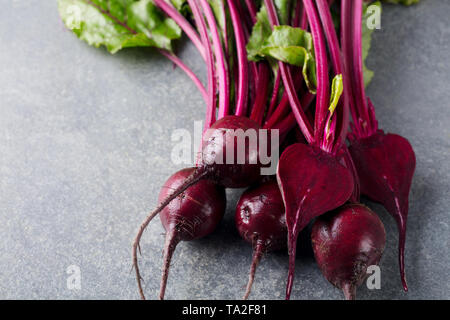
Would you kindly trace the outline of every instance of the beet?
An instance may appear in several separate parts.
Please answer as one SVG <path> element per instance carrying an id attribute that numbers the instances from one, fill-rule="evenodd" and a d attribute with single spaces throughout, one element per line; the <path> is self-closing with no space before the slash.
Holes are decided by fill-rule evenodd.
<path id="1" fill-rule="evenodd" d="M 286 299 L 290 299 L 294 275 L 297 239 L 300 232 L 312 219 L 319 216 L 344 204 L 350 197 L 354 189 L 353 177 L 348 169 L 339 163 L 336 157 L 314 146 L 297 143 L 287 148 L 283 153 L 279 161 L 277 177 L 286 209 L 286 221 L 289 233 L 288 237 L 289 257 L 289 270 L 286 294 Z"/>
<path id="2" fill-rule="evenodd" d="M 286 246 L 287 233 L 285 211 L 282 197 L 276 181 L 271 181 L 250 188 L 243 193 L 237 205 L 235 219 L 237 229 L 242 238 L 253 245 L 254 252 L 247 287 L 243 299 L 247 299 L 250 293 L 254 278 L 256 269 L 263 254 L 266 252 L 280 249 Z"/>
<path id="3" fill-rule="evenodd" d="M 237 163 L 237 151 L 238 145 L 236 136 L 229 133 L 225 130 L 241 130 L 245 131 L 250 130 L 256 132 L 259 147 L 259 132 L 261 126 L 249 118 L 231 115 L 223 118 L 214 123 L 210 130 L 206 132 L 203 138 L 204 143 L 202 151 L 202 159 L 199 166 L 198 171 L 206 173 L 206 178 L 210 179 L 227 188 L 238 188 L 247 187 L 255 183 L 260 179 L 261 173 L 261 164 L 259 160 L 259 149 L 249 148 L 249 140 L 245 139 L 245 163 L 241 164 Z M 226 162 L 226 155 L 230 146 L 234 146 L 234 158 L 232 164 Z M 219 163 L 222 158 L 224 163 Z M 268 150 L 271 150 L 269 145 Z"/>
<path id="4" fill-rule="evenodd" d="M 399 235 L 399 265 L 402 283 L 405 291 L 407 291 L 407 286 L 405 274 L 404 256 L 408 210 L 408 199 L 416 163 L 415 154 L 408 140 L 396 134 L 386 134 L 379 129 L 375 134 L 367 138 L 351 139 L 351 144 L 349 150 L 354 160 L 356 169 L 360 178 L 361 192 L 375 202 L 381 203 L 394 218 L 397 224 Z"/>
<path id="5" fill-rule="evenodd" d="M 345 60 L 348 77 L 351 80 L 346 87 L 349 94 L 351 110 L 353 120 L 351 133 L 348 138 L 350 142 L 349 150 L 359 176 L 361 193 L 373 200 L 382 204 L 396 220 L 399 232 L 399 264 L 401 280 L 404 290 L 408 290 L 405 274 L 404 257 L 407 218 L 408 212 L 408 198 L 416 163 L 414 151 L 406 138 L 393 134 L 386 134 L 379 129 L 374 107 L 371 101 L 366 95 L 365 89 L 362 51 L 362 26 L 363 0 L 341 0 L 341 10 L 343 54 Z"/>
<path id="6" fill-rule="evenodd" d="M 381 258 L 385 245 L 386 238 L 384 226 L 378 216 L 365 206 L 360 204 L 350 204 L 319 217 L 314 223 L 311 234 L 312 244 L 316 260 L 325 277 L 335 286 L 343 290 L 346 300 L 355 300 L 356 289 L 364 280 L 367 276 L 367 268 L 372 265 L 377 265 Z"/>
<path id="7" fill-rule="evenodd" d="M 166 232 L 164 250 L 164 262 L 161 281 L 159 298 L 162 300 L 164 297 L 171 259 L 174 251 L 177 245 L 180 241 L 189 241 L 203 237 L 213 232 L 223 216 L 226 208 L 226 198 L 224 188 L 208 180 L 202 180 L 188 188 L 176 197 L 160 212 L 160 218 Z M 160 203 L 176 189 L 185 182 L 188 177 L 195 171 L 195 168 L 185 168 L 175 173 L 169 178 L 161 189 L 158 199 Z M 139 290 L 142 298 L 145 299 L 140 281 L 138 281 Z M 136 268 L 138 279 L 140 278 L 138 269 Z"/>

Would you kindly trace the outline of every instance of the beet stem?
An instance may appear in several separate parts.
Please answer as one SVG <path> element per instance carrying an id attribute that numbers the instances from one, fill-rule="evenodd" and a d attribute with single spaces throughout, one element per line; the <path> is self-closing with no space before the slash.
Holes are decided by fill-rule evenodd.
<path id="1" fill-rule="evenodd" d="M 344 69 L 344 64 L 342 57 L 341 50 L 329 7 L 329 1 L 325 0 L 317 0 L 316 2 L 318 11 L 323 27 L 328 44 L 333 67 L 336 74 L 341 74 L 343 77 L 345 89 L 347 87 L 348 79 Z M 343 112 L 338 119 L 341 123 L 338 139 L 335 144 L 340 147 L 345 141 L 347 136 L 349 120 L 349 112 L 347 91 L 345 90 L 343 94 L 343 99 L 341 100 L 339 109 Z"/>
<path id="2" fill-rule="evenodd" d="M 265 105 L 268 92 L 269 78 L 269 70 L 268 66 L 264 64 L 259 65 L 260 74 L 256 88 L 258 93 L 255 99 L 255 101 L 251 111 L 250 118 L 259 124 L 262 124 L 263 119 L 265 110 Z"/>
<path id="3" fill-rule="evenodd" d="M 310 26 L 315 50 L 317 75 L 317 84 L 316 107 L 314 131 L 314 141 L 320 143 L 323 139 L 324 131 L 326 123 L 326 117 L 328 113 L 329 95 L 329 85 L 328 68 L 327 51 L 325 43 L 324 36 L 317 12 L 312 0 L 304 0 L 303 2 Z"/>
<path id="4" fill-rule="evenodd" d="M 345 284 L 342 288 L 343 294 L 344 292 L 345 300 L 355 300 L 356 298 L 356 288 L 354 285 L 350 284 Z"/>
<path id="5" fill-rule="evenodd" d="M 292 77 L 292 73 L 287 65 L 279 60 L 278 65 L 279 65 L 282 78 L 291 106 L 293 112 L 302 132 L 309 144 L 310 143 L 314 142 L 313 130 L 302 108 L 296 92 Z M 273 0 L 264 0 L 268 13 L 270 23 L 272 27 L 279 25 L 279 22 L 275 7 Z"/>
<path id="6" fill-rule="evenodd" d="M 265 247 L 264 241 L 258 240 L 254 249 L 251 268 L 250 267 L 249 279 L 247 284 L 246 291 L 243 297 L 244 300 L 247 300 L 251 292 L 251 290 L 254 280 L 256 269 L 262 257 Z"/>
<path id="7" fill-rule="evenodd" d="M 138 263 L 137 251 L 139 247 L 140 240 L 144 231 L 152 219 L 156 216 L 174 199 L 188 188 L 196 183 L 205 177 L 207 173 L 205 170 L 197 168 L 184 182 L 183 184 L 176 189 L 158 205 L 156 209 L 149 214 L 145 219 L 141 225 L 137 234 L 133 242 L 132 251 L 132 255 L 133 265 L 135 269 L 137 282 L 140 295 L 142 300 L 145 300 L 145 296 L 143 290 L 141 282 L 142 278 L 140 274 Z"/>
<path id="8" fill-rule="evenodd" d="M 239 12 L 235 0 L 228 0 L 228 4 L 236 41 L 236 47 L 238 62 L 238 76 L 237 97 L 236 110 L 235 114 L 238 116 L 242 116 L 246 115 L 247 111 L 248 89 L 248 63 L 246 51 L 246 41 L 244 33 L 244 29 L 242 24 L 240 18 Z"/>
<path id="9" fill-rule="evenodd" d="M 192 0 L 188 0 L 188 3 L 192 11 L 196 24 L 201 36 L 204 46 L 206 54 L 207 77 L 208 87 L 208 98 L 207 103 L 205 124 L 204 131 L 210 128 L 216 120 L 216 108 L 215 110 L 216 102 L 216 77 L 214 63 L 214 57 L 212 51 L 211 43 L 209 41 L 208 33 L 205 20 L 203 15 L 196 1 Z"/>
<path id="10" fill-rule="evenodd" d="M 352 4 L 351 0 L 341 0 L 341 43 L 342 53 L 344 60 L 344 65 L 346 77 L 344 77 L 345 82 L 344 85 L 345 86 L 348 99 L 349 107 L 355 129 L 359 132 L 360 127 L 358 121 L 360 118 L 360 112 L 357 106 L 355 106 L 356 100 L 355 96 L 356 92 L 355 83 L 356 83 L 353 75 L 353 56 L 352 33 Z"/>
<path id="11" fill-rule="evenodd" d="M 164 250 L 164 256 L 163 260 L 164 262 L 160 286 L 160 290 L 159 299 L 164 301 L 164 297 L 169 273 L 170 263 L 174 252 L 177 245 L 179 241 L 177 238 L 177 234 L 176 227 L 166 234 Z"/>
<path id="12" fill-rule="evenodd" d="M 219 82 L 219 108 L 218 117 L 219 119 L 229 114 L 230 95 L 229 80 L 229 73 L 225 59 L 225 55 L 223 51 L 217 24 L 216 23 L 214 14 L 212 10 L 208 1 L 204 0 L 199 0 L 200 6 L 203 10 L 204 15 L 208 24 L 209 30 L 211 34 L 211 37 L 215 54 L 216 62 L 216 66 Z"/>
<path id="13" fill-rule="evenodd" d="M 267 113 L 265 121 L 267 122 L 270 117 L 273 113 L 277 102 L 280 88 L 281 77 L 281 73 L 279 72 L 277 72 L 276 77 L 274 81 L 274 84 L 273 88 L 272 95 L 270 102 L 269 108 Z"/>
<path id="14" fill-rule="evenodd" d="M 252 22 L 254 25 L 257 21 L 257 9 L 254 2 L 251 0 L 245 0 L 246 5 L 250 14 L 252 21 Z"/>
<path id="15" fill-rule="evenodd" d="M 356 81 L 355 92 L 355 96 L 358 100 L 358 105 L 361 109 L 361 113 L 363 116 L 365 122 L 368 122 L 369 116 L 364 84 L 363 66 L 362 49 L 362 24 L 363 0 L 355 0 L 353 6 L 353 62 L 354 68 L 353 70 Z M 369 125 L 371 123 L 366 123 Z"/>

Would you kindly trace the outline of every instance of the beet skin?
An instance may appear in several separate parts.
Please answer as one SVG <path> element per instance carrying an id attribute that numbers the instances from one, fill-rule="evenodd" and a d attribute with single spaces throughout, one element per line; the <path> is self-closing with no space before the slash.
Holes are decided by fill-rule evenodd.
<path id="1" fill-rule="evenodd" d="M 343 290 L 346 299 L 351 300 L 355 299 L 356 289 L 364 280 L 367 276 L 366 271 L 369 266 L 378 264 L 380 260 L 385 247 L 386 237 L 384 226 L 378 216 L 365 206 L 360 204 L 352 204 L 341 207 L 318 218 L 313 225 L 311 236 L 313 248 L 316 260 L 325 277 L 335 286 Z"/>

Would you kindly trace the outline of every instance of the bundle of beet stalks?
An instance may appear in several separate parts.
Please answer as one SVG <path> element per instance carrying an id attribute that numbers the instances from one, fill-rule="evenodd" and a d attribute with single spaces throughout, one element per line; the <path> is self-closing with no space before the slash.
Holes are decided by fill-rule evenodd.
<path id="1" fill-rule="evenodd" d="M 126 47 L 153 46 L 184 71 L 196 85 L 205 101 L 205 125 L 196 166 L 178 171 L 169 178 L 161 189 L 158 206 L 144 219 L 133 242 L 132 257 L 140 296 L 145 299 L 138 261 L 141 237 L 151 220 L 158 215 L 166 231 L 163 264 L 159 298 L 164 298 L 172 255 L 179 242 L 197 239 L 212 233 L 224 215 L 226 206 L 225 188 L 248 188 L 242 195 L 237 205 L 235 218 L 237 230 L 246 241 L 252 244 L 254 252 L 244 299 L 249 296 L 258 263 L 266 252 L 287 248 L 289 255 L 289 271 L 287 276 L 286 299 L 290 299 L 295 271 L 297 238 L 300 232 L 312 222 L 311 240 L 316 260 L 324 275 L 332 284 L 343 290 L 346 299 L 354 299 L 357 287 L 364 281 L 368 267 L 379 263 L 385 246 L 386 237 L 384 227 L 378 216 L 360 202 L 360 194 L 382 204 L 397 222 L 399 233 L 399 266 L 403 288 L 407 290 L 404 268 L 404 254 L 409 192 L 415 167 L 415 154 L 409 142 L 401 136 L 384 133 L 378 126 L 373 105 L 364 92 L 373 74 L 364 64 L 369 48 L 372 30 L 367 20 L 368 13 L 378 14 L 382 11 L 380 2 L 357 0 L 265 0 L 261 1 L 249 0 L 58 0 L 60 13 L 67 27 L 92 46 L 105 46 L 112 54 Z M 173 52 L 173 40 L 180 38 L 183 32 L 190 39 L 207 67 L 207 84 L 203 83 Z M 416 1 L 388 1 L 409 4 Z"/>

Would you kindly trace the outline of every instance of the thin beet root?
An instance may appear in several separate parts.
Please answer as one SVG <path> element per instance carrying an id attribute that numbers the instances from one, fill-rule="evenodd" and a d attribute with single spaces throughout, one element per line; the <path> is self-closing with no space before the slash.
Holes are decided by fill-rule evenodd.
<path id="1" fill-rule="evenodd" d="M 170 177 L 163 186 L 159 195 L 160 219 L 166 231 L 166 236 L 164 250 L 164 264 L 162 274 L 159 299 L 163 299 L 164 297 L 171 259 L 176 246 L 181 241 L 188 241 L 203 237 L 213 232 L 225 213 L 226 201 L 224 188 L 208 180 L 203 180 L 196 178 L 196 168 L 187 168 L 179 171 Z M 152 213 L 146 223 L 142 225 L 133 245 L 133 258 L 139 290 L 142 299 L 146 299 L 145 298 L 141 284 L 141 278 L 137 262 L 137 250 L 140 238 L 147 225 L 156 214 Z M 173 190 L 179 190 L 180 187 L 185 189 L 174 196 Z"/>
<path id="2" fill-rule="evenodd" d="M 356 297 L 356 289 L 364 280 L 367 276 L 367 268 L 372 265 L 377 265 L 381 258 L 385 245 L 386 238 L 384 226 L 378 216 L 365 206 L 360 204 L 349 204 L 326 214 L 318 218 L 313 225 L 311 236 L 314 253 L 316 260 L 326 279 L 338 288 L 342 289 L 346 300 L 354 300 Z"/>
<path id="3" fill-rule="evenodd" d="M 286 245 L 287 233 L 285 218 L 285 210 L 281 194 L 276 181 L 272 180 L 260 185 L 250 188 L 243 193 L 237 205 L 235 217 L 235 221 L 238 231 L 242 238 L 253 245 L 253 254 L 252 263 L 249 274 L 249 279 L 243 299 L 247 299 L 251 291 L 257 266 L 263 255 L 266 252 L 280 249 Z"/>
<path id="4" fill-rule="evenodd" d="M 408 202 L 411 185 L 416 163 L 415 154 L 408 140 L 398 135 L 392 134 L 386 134 L 379 129 L 375 134 L 367 138 L 357 139 L 353 137 L 349 149 L 355 164 L 360 180 L 361 188 L 361 192 L 375 202 L 381 203 L 394 218 L 397 224 L 399 236 L 399 251 L 398 256 L 401 279 L 404 290 L 408 290 L 405 274 L 404 255 L 406 235 L 406 226 L 409 206 Z"/>

